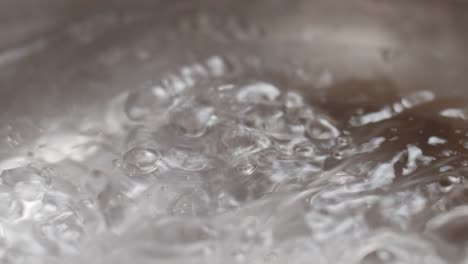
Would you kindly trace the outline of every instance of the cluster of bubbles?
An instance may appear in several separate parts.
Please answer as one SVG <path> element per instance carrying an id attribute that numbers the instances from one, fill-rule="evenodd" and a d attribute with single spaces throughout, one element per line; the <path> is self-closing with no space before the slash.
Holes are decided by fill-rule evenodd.
<path id="1" fill-rule="evenodd" d="M 185 66 L 161 79 L 137 89 L 133 88 L 123 94 L 120 107 L 110 107 L 112 117 L 118 116 L 119 132 L 100 127 L 98 133 L 77 131 L 79 140 L 65 152 L 64 148 L 73 140 L 64 136 L 57 146 L 49 142 L 36 148 L 36 154 L 26 158 L 6 157 L 1 164 L 0 185 L 0 259 L 2 263 L 240 263 L 354 263 L 358 264 L 403 263 L 465 263 L 468 234 L 465 223 L 468 218 L 468 188 L 465 183 L 468 161 L 468 134 L 465 129 L 467 110 L 453 102 L 441 103 L 431 91 L 419 91 L 400 97 L 378 94 L 367 93 L 363 87 L 373 84 L 357 82 L 364 92 L 339 90 L 338 97 L 333 91 L 342 85 L 305 92 L 285 87 L 264 75 L 254 76 L 236 71 L 222 57 L 214 56 L 192 65 Z"/>

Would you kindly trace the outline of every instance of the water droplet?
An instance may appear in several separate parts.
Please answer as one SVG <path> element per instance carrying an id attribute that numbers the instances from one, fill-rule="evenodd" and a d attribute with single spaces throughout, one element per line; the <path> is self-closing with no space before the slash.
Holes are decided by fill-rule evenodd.
<path id="1" fill-rule="evenodd" d="M 433 92 L 429 91 L 420 91 L 409 95 L 405 97 L 401 100 L 401 104 L 407 109 L 409 109 L 422 104 L 425 103 L 429 102 L 435 99 L 435 95 Z"/>
<path id="2" fill-rule="evenodd" d="M 437 137 L 433 136 L 428 139 L 428 144 L 429 144 L 434 146 L 443 144 L 447 143 L 447 140 Z"/>
<path id="3" fill-rule="evenodd" d="M 161 160 L 161 156 L 159 152 L 155 150 L 141 147 L 135 147 L 130 150 L 124 154 L 123 159 L 125 163 L 127 169 L 129 169 L 131 174 L 149 174 L 153 172 L 158 169 L 160 160 Z"/>
<path id="4" fill-rule="evenodd" d="M 466 120 L 467 118 L 468 117 L 465 109 L 452 108 L 448 108 L 440 112 L 440 115 L 444 117 L 452 118 L 456 118 Z"/>
<path id="5" fill-rule="evenodd" d="M 215 56 L 208 58 L 205 63 L 207 67 L 211 74 L 212 75 L 216 77 L 220 77 L 224 75 L 229 71 L 228 68 L 226 61 L 222 58 L 218 56 Z"/>

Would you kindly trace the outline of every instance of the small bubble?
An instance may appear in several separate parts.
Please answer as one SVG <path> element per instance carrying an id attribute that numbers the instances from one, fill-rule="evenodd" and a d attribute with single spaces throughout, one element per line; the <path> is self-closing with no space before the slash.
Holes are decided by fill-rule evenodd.
<path id="1" fill-rule="evenodd" d="M 328 140 L 337 138 L 340 134 L 340 131 L 328 120 L 321 118 L 317 119 L 313 119 L 309 121 L 306 126 L 306 132 L 309 137 L 316 140 Z"/>
<path id="2" fill-rule="evenodd" d="M 379 249 L 372 252 L 363 257 L 360 263 L 361 264 L 387 264 L 392 263 L 396 260 L 396 256 L 391 252 L 387 250 L 383 249 Z"/>
<path id="3" fill-rule="evenodd" d="M 173 215 L 182 216 L 195 216 L 205 213 L 209 199 L 206 193 L 202 190 L 197 188 L 197 189 L 184 193 L 178 197 L 172 206 L 171 211 Z"/>
<path id="4" fill-rule="evenodd" d="M 210 160 L 201 153 L 183 149 L 178 149 L 173 148 L 169 152 L 167 156 L 165 157 L 164 162 L 171 167 L 181 169 L 188 171 L 200 171 L 205 169 L 210 166 Z"/>
<path id="5" fill-rule="evenodd" d="M 279 263 L 279 257 L 275 252 L 271 252 L 267 254 L 264 258 L 264 263 L 267 264 L 275 264 Z"/>
<path id="6" fill-rule="evenodd" d="M 138 49 L 135 53 L 136 58 L 141 61 L 145 61 L 151 58 L 152 54 L 149 50 L 143 49 Z"/>
<path id="7" fill-rule="evenodd" d="M 212 126 L 215 121 L 216 121 L 214 108 L 210 106 L 204 105 L 187 105 L 180 108 L 171 113 L 170 119 L 171 125 L 175 128 L 177 132 L 184 136 L 191 137 L 200 137 L 206 134 L 208 128 Z"/>
<path id="8" fill-rule="evenodd" d="M 235 85 L 231 84 L 225 84 L 221 85 L 217 87 L 217 91 L 222 92 L 224 92 L 232 90 L 235 88 Z"/>
<path id="9" fill-rule="evenodd" d="M 276 87 L 271 84 L 262 82 L 258 82 L 242 87 L 238 93 L 236 97 L 239 102 L 248 103 L 256 103 L 272 101 L 276 100 L 280 94 L 280 90 Z"/>
<path id="10" fill-rule="evenodd" d="M 163 87 L 156 86 L 151 88 L 149 87 L 130 92 L 124 104 L 124 110 L 126 115 L 130 120 L 135 121 L 145 121 L 151 118 L 156 118 L 164 113 L 168 108 L 171 105 L 172 101 L 170 96 Z"/>
<path id="11" fill-rule="evenodd" d="M 312 143 L 308 142 L 301 142 L 303 143 L 299 143 L 294 146 L 293 150 L 296 155 L 300 157 L 307 158 L 314 157 L 316 154 L 316 149 L 314 145 Z"/>
<path id="12" fill-rule="evenodd" d="M 342 147 L 348 146 L 349 145 L 351 141 L 350 137 L 346 136 L 339 136 L 337 139 L 338 145 Z"/>
<path id="13" fill-rule="evenodd" d="M 468 149 L 468 140 L 463 140 L 465 139 L 461 140 L 460 139 L 460 144 L 466 149 Z"/>
<path id="14" fill-rule="evenodd" d="M 449 150 L 447 149 L 442 151 L 442 156 L 447 157 L 451 157 L 456 154 L 453 150 Z"/>
<path id="15" fill-rule="evenodd" d="M 208 245 L 208 246 L 203 247 L 203 251 L 202 249 L 203 254 L 205 257 L 209 257 L 213 256 L 214 252 L 214 251 L 213 247 Z"/>
<path id="16" fill-rule="evenodd" d="M 405 97 L 401 100 L 401 104 L 407 109 L 412 108 L 418 105 L 432 101 L 435 99 L 435 94 L 431 91 L 419 91 L 417 92 L 409 95 Z"/>
<path id="17" fill-rule="evenodd" d="M 440 191 L 444 192 L 445 193 L 449 192 L 453 189 L 455 185 L 460 183 L 461 182 L 460 178 L 459 178 L 455 176 L 452 176 L 448 175 L 450 176 L 445 176 L 439 179 L 439 185 Z"/>
<path id="18" fill-rule="evenodd" d="M 123 159 L 125 162 L 127 168 L 131 170 L 132 173 L 141 174 L 149 174 L 153 172 L 158 169 L 159 165 L 159 161 L 161 160 L 161 156 L 159 152 L 153 149 L 144 148 L 140 147 L 135 147 L 130 150 L 124 154 Z"/>
<path id="19" fill-rule="evenodd" d="M 258 132 L 255 132 L 246 128 L 242 128 L 232 131 L 233 130 L 226 131 L 221 140 L 228 153 L 232 156 L 246 156 L 257 152 L 268 147 L 271 144 L 268 138 Z"/>
<path id="20" fill-rule="evenodd" d="M 304 104 L 304 100 L 301 94 L 300 94 L 296 92 L 287 92 L 285 100 L 285 103 L 284 103 L 287 108 L 298 108 L 303 106 Z"/>
<path id="21" fill-rule="evenodd" d="M 334 152 L 332 156 L 333 156 L 334 159 L 339 160 L 343 159 L 343 154 L 340 152 Z"/>
<path id="22" fill-rule="evenodd" d="M 13 135 L 8 135 L 5 140 L 6 140 L 7 144 L 12 148 L 16 148 L 21 144 L 21 140 L 17 134 L 11 134 Z"/>
<path id="23" fill-rule="evenodd" d="M 266 133 L 270 133 L 283 130 L 288 127 L 288 124 L 285 124 L 284 119 L 284 113 L 283 109 L 275 105 L 262 104 L 254 107 L 245 113 L 243 117 L 245 124 L 250 127 L 260 129 L 265 131 Z"/>
<path id="24" fill-rule="evenodd" d="M 121 160 L 118 159 L 114 159 L 112 162 L 113 167 L 116 168 L 122 167 L 122 163 Z"/>
<path id="25" fill-rule="evenodd" d="M 449 171 L 454 170 L 454 167 L 452 166 L 443 166 L 439 168 L 439 172 L 441 172 L 441 173 Z"/>
<path id="26" fill-rule="evenodd" d="M 255 171 L 257 167 L 257 165 L 255 161 L 251 159 L 247 158 L 243 158 L 236 166 L 236 170 L 240 173 L 247 176 L 253 174 Z"/>
<path id="27" fill-rule="evenodd" d="M 329 87 L 334 84 L 335 80 L 335 76 L 328 70 L 326 70 L 321 73 L 319 78 L 316 83 L 317 87 L 321 89 Z"/>
<path id="28" fill-rule="evenodd" d="M 446 141 L 448 140 L 437 137 L 433 136 L 428 139 L 428 143 L 429 145 L 433 145 L 434 146 L 444 144 L 448 142 Z"/>
<path id="29" fill-rule="evenodd" d="M 220 77 L 224 75 L 227 71 L 228 73 L 228 67 L 225 60 L 221 57 L 217 56 L 213 56 L 213 57 L 208 58 L 205 63 L 211 74 L 216 77 Z"/>
<path id="30" fill-rule="evenodd" d="M 243 252 L 239 251 L 233 253 L 234 258 L 237 263 L 244 263 L 246 260 L 246 256 Z"/>
<path id="31" fill-rule="evenodd" d="M 192 205 L 190 200 L 190 197 L 183 196 L 177 200 L 172 209 L 172 213 L 173 215 L 182 216 L 189 216 L 193 215 Z"/>

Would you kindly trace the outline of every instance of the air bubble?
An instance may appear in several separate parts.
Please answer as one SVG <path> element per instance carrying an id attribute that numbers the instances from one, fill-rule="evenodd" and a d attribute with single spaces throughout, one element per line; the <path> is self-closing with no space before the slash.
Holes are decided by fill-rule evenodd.
<path id="1" fill-rule="evenodd" d="M 159 152 L 153 149 L 146 148 L 142 147 L 135 147 L 130 150 L 124 154 L 123 159 L 127 168 L 132 175 L 139 174 L 149 174 L 157 170 L 160 165 L 161 156 Z"/>
<path id="2" fill-rule="evenodd" d="M 389 264 L 393 263 L 397 264 L 395 255 L 391 252 L 387 250 L 383 249 L 379 249 L 369 253 L 361 260 L 360 264 Z"/>
<path id="3" fill-rule="evenodd" d="M 445 175 L 447 176 L 442 176 L 439 180 L 439 186 L 441 191 L 447 193 L 445 192 L 450 192 L 454 187 L 457 184 L 461 183 L 461 181 L 458 177 L 450 175 Z"/>
<path id="4" fill-rule="evenodd" d="M 334 159 L 338 160 L 342 160 L 343 158 L 343 153 L 339 152 L 334 152 L 332 155 Z"/>
<path id="5" fill-rule="evenodd" d="M 242 156 L 247 156 L 253 154 L 262 150 L 268 147 L 270 144 L 270 140 L 259 132 L 246 128 L 240 127 L 232 130 L 226 130 L 225 134 L 222 136 L 221 140 L 225 149 L 224 150 L 231 156 L 237 157 Z"/>
<path id="6" fill-rule="evenodd" d="M 240 90 L 237 94 L 237 101 L 245 103 L 253 103 L 270 102 L 276 100 L 280 95 L 280 90 L 273 85 L 268 83 L 259 82 L 255 83 L 240 88 Z"/>
<path id="7" fill-rule="evenodd" d="M 315 119 L 309 120 L 309 121 L 306 126 L 306 131 L 308 136 L 314 140 L 331 140 L 337 138 L 340 134 L 339 130 L 328 120 L 320 118 L 319 119 Z"/>
<path id="8" fill-rule="evenodd" d="M 175 128 L 176 132 L 184 136 L 191 137 L 200 137 L 206 134 L 208 129 L 213 125 L 216 119 L 215 114 L 214 108 L 210 106 L 206 105 L 194 104 L 190 104 L 178 109 L 171 113 L 170 119 L 171 125 Z"/>
<path id="9" fill-rule="evenodd" d="M 205 192 L 199 189 L 194 190 L 189 192 L 178 197 L 174 203 L 171 210 L 173 215 L 180 216 L 199 216 L 205 213 L 207 209 L 209 201 Z"/>
<path id="10" fill-rule="evenodd" d="M 241 174 L 246 176 L 250 175 L 254 173 L 257 167 L 257 166 L 256 162 L 252 159 L 248 158 L 242 158 L 236 165 L 236 170 Z"/>
<path id="11" fill-rule="evenodd" d="M 284 105 L 288 108 L 292 109 L 297 108 L 304 106 L 304 99 L 302 95 L 296 92 L 289 91 L 291 92 L 287 92 L 285 97 L 285 101 Z"/>
<path id="12" fill-rule="evenodd" d="M 178 149 L 172 148 L 168 153 L 168 155 L 164 158 L 164 162 L 171 167 L 188 171 L 200 171 L 211 167 L 209 158 L 205 157 L 203 153 L 197 152 L 192 151 L 184 149 Z"/>
<path id="13" fill-rule="evenodd" d="M 295 145 L 293 150 L 296 155 L 300 157 L 306 158 L 310 158 L 315 156 L 317 153 L 316 147 L 311 143 L 309 142 L 303 142 Z"/>
<path id="14" fill-rule="evenodd" d="M 172 103 L 172 99 L 165 89 L 164 87 L 154 86 L 155 87 L 145 88 L 130 92 L 124 104 L 124 110 L 129 120 L 136 121 L 146 121 L 152 119 L 157 119 L 164 115 L 173 102 Z"/>

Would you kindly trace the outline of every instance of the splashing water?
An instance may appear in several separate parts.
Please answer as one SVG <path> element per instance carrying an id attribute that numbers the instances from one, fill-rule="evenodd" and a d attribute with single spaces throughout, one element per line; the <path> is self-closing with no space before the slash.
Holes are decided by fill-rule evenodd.
<path id="1" fill-rule="evenodd" d="M 53 133 L 33 142 L 36 154 L 24 156 L 14 154 L 2 156 L 0 182 L 0 262 L 5 263 L 345 263 L 365 264 L 394 263 L 466 263 L 468 234 L 465 223 L 468 218 L 468 188 L 466 184 L 468 157 L 465 117 L 466 109 L 439 103 L 439 98 L 429 91 L 421 91 L 399 97 L 390 96 L 390 89 L 368 93 L 369 86 L 376 85 L 371 81 L 357 81 L 363 87 L 344 96 L 346 84 L 329 83 L 317 90 L 305 91 L 278 82 L 267 75 L 232 71 L 224 56 L 211 56 L 197 63 L 184 66 L 142 87 L 132 88 L 108 102 L 111 113 L 113 128 L 95 127 L 101 133 L 92 133 L 72 132 L 62 137 L 67 144 L 52 143 Z M 11 148 L 21 148 L 20 136 L 8 127 L 5 140 Z M 111 105 L 120 102 L 119 111 Z"/>

